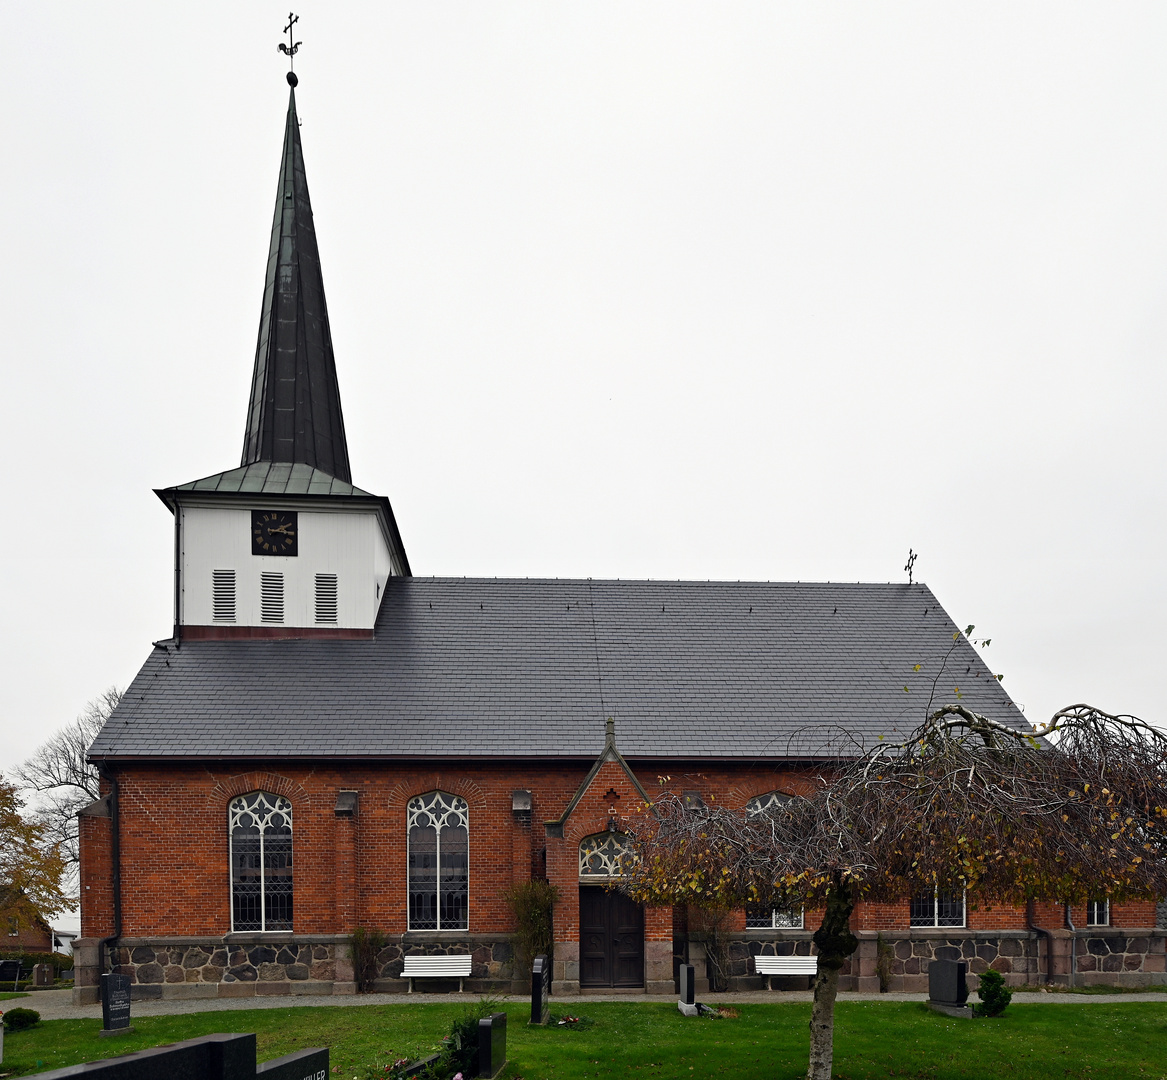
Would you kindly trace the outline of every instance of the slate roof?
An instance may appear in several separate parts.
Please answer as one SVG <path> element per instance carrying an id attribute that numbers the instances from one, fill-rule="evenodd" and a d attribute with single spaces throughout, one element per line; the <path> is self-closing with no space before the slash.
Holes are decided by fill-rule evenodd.
<path id="1" fill-rule="evenodd" d="M 969 707 L 1012 724 L 1026 722 L 976 653 L 924 585 L 390 578 L 372 640 L 202 641 L 158 644 L 91 748 L 92 757 L 209 758 L 594 758 L 604 747 L 604 719 L 614 717 L 619 748 L 630 759 L 814 757 L 912 729 L 923 718 L 935 680 L 937 705 L 960 693 Z"/>

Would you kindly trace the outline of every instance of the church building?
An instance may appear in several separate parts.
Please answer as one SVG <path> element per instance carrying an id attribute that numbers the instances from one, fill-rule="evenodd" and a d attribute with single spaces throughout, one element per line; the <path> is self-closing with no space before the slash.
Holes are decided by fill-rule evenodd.
<path id="1" fill-rule="evenodd" d="M 82 937 L 75 943 L 78 1003 L 95 1001 L 101 971 L 128 974 L 136 997 L 204 997 L 355 992 L 348 938 L 358 927 L 384 934 L 375 987 L 406 990 L 405 956 L 470 956 L 467 991 L 511 991 L 529 976 L 515 963 L 508 889 L 536 877 L 555 886 L 553 993 L 675 992 L 677 964 L 691 961 L 715 987 L 762 987 L 754 955 L 810 953 L 816 912 L 752 910 L 715 918 L 696 910 L 642 907 L 614 888 L 627 820 L 661 787 L 755 813 L 808 789 L 817 768 L 840 753 L 916 727 L 935 679 L 959 682 L 966 705 L 999 721 L 1024 727 L 1022 715 L 926 585 L 433 578 L 414 577 L 390 501 L 353 483 L 295 102 L 293 76 L 240 465 L 156 492 L 174 520 L 174 633 L 156 643 L 91 750 L 104 796 L 81 813 Z M 974 973 L 991 964 L 1015 982 L 1078 981 L 1163 982 L 1163 939 L 1152 904 L 987 908 L 970 896 L 941 894 L 858 908 L 853 926 L 862 944 L 842 976 L 843 989 L 923 989 L 932 957 L 968 958 Z M 440 980 L 419 980 L 416 989 L 447 988 Z"/>

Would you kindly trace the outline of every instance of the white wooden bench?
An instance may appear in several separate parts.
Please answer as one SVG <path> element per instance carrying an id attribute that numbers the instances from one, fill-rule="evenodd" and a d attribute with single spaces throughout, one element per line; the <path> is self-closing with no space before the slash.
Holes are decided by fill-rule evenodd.
<path id="1" fill-rule="evenodd" d="M 459 978 L 459 992 L 463 992 L 464 979 L 471 974 L 472 956 L 468 955 L 410 955 L 405 957 L 402 977 L 409 979 L 409 993 L 413 992 L 413 982 L 415 978 Z"/>
<path id="2" fill-rule="evenodd" d="M 756 955 L 754 958 L 756 973 L 767 977 L 767 988 L 773 990 L 772 982 L 773 976 L 805 975 L 813 977 L 817 974 L 817 955 L 802 956 L 798 955 L 781 956 L 765 955 Z"/>

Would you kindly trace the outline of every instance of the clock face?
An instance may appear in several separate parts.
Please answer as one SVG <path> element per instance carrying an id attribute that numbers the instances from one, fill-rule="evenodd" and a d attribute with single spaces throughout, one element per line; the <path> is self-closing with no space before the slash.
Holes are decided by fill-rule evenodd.
<path id="1" fill-rule="evenodd" d="M 262 510 L 252 510 L 252 555 L 285 556 L 295 556 L 298 552 L 298 528 L 296 511 Z"/>

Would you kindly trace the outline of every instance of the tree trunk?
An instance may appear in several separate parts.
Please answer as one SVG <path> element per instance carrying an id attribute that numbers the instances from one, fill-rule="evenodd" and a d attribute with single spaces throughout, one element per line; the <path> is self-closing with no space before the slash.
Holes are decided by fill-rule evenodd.
<path id="1" fill-rule="evenodd" d="M 807 1080 L 830 1080 L 832 1074 L 834 1010 L 838 990 L 839 972 L 842 965 L 858 947 L 859 941 L 850 931 L 849 925 L 855 902 L 853 885 L 836 877 L 828 896 L 823 922 L 812 938 L 818 950 L 818 972 L 814 987 L 814 1000 L 810 1025 L 810 1054 Z"/>

